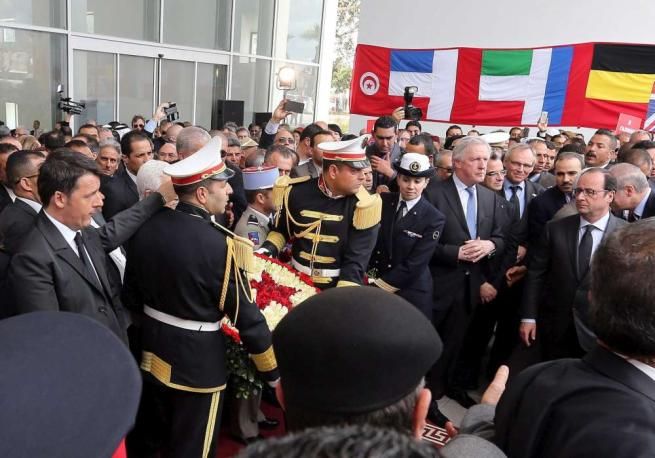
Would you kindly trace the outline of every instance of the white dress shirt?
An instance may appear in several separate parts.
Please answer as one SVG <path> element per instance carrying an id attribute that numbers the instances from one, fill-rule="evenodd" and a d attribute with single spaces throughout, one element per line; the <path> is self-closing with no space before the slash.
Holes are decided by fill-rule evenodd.
<path id="1" fill-rule="evenodd" d="M 137 179 L 136 175 L 132 174 L 126 166 L 125 171 L 126 171 L 128 176 L 133 180 L 135 184 L 137 183 Z"/>
<path id="2" fill-rule="evenodd" d="M 13 202 L 14 202 L 17 196 L 15 194 L 12 189 L 4 185 L 1 185 L 4 187 L 12 201 Z"/>
<path id="3" fill-rule="evenodd" d="M 404 211 L 402 216 L 404 217 L 418 202 L 421 198 L 422 196 L 418 195 L 420 196 L 416 198 L 411 200 L 406 200 L 402 198 L 402 195 L 400 198 L 396 208 L 396 213 L 400 208 L 401 202 L 404 201 L 406 205 L 406 207 Z"/>
<path id="4" fill-rule="evenodd" d="M 123 281 L 126 264 L 126 258 L 125 256 L 119 247 L 110 252 L 109 255 L 119 271 L 121 282 Z M 91 222 L 91 226 L 95 228 L 99 228 L 99 225 L 92 217 Z"/>
<path id="5" fill-rule="evenodd" d="M 41 204 L 35 201 L 18 196 L 17 195 L 16 199 L 21 201 L 30 206 L 36 213 L 40 212 L 42 208 Z"/>

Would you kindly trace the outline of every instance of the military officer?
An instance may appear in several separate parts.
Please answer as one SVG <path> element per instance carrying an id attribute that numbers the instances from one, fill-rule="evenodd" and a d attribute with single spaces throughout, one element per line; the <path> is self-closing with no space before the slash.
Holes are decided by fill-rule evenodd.
<path id="1" fill-rule="evenodd" d="M 244 187 L 248 206 L 237 223 L 234 232 L 241 237 L 247 238 L 254 244 L 254 248 L 258 249 L 266 239 L 272 225 L 272 215 L 275 209 L 272 197 L 272 190 L 276 180 L 280 176 L 278 169 L 274 166 L 261 166 L 259 167 L 252 167 L 242 170 L 243 174 Z"/>
<path id="2" fill-rule="evenodd" d="M 221 159 L 221 138 L 215 137 L 195 154 L 165 168 L 164 173 L 170 176 L 179 200 L 176 210 L 166 208 L 151 218 L 133 237 L 128 247 L 128 260 L 125 277 L 125 295 L 130 308 L 143 311 L 141 368 L 145 382 L 140 418 L 150 424 L 137 424 L 137 432 L 148 430 L 149 440 L 161 439 L 162 443 L 156 444 L 165 457 L 214 457 L 219 429 L 218 424 L 227 379 L 225 339 L 221 331 L 222 319 L 227 316 L 239 331 L 242 342 L 266 381 L 272 382 L 277 379 L 277 366 L 271 343 L 271 335 L 264 318 L 252 300 L 246 272 L 252 265 L 252 242 L 235 235 L 213 222 L 211 216 L 224 213 L 231 189 L 227 181 L 233 173 Z M 135 454 L 141 456 L 153 451 L 138 450 Z M 179 238 L 181 243 L 171 243 L 171 235 Z"/>
<path id="3" fill-rule="evenodd" d="M 386 291 L 397 294 L 418 308 L 428 319 L 432 320 L 433 284 L 429 268 L 429 262 L 436 248 L 442 230 L 445 224 L 445 216 L 425 199 L 422 194 L 434 172 L 428 157 L 417 153 L 405 153 L 400 162 L 393 165 L 396 170 L 399 193 L 382 193 L 382 222 L 376 245 L 369 267 L 369 277 L 375 279 L 373 283 Z"/>
<path id="4" fill-rule="evenodd" d="M 273 192 L 276 214 L 275 227 L 269 234 L 262 248 L 276 257 L 288 240 L 293 240 L 291 265 L 299 271 L 311 276 L 315 285 L 321 289 L 337 286 L 354 286 L 362 284 L 366 268 L 377 238 L 381 213 L 381 200 L 378 194 L 370 195 L 364 187 L 364 169 L 370 165 L 365 153 L 367 135 L 352 140 L 322 143 L 318 146 L 323 152 L 323 173 L 317 178 L 302 177 L 298 178 L 280 177 L 276 182 Z"/>

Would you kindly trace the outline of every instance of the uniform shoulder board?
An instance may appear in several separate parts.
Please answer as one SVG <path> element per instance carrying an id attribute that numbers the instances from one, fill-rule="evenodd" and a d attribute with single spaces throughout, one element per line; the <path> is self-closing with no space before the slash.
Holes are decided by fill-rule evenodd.
<path id="1" fill-rule="evenodd" d="M 233 250 L 232 256 L 234 257 L 235 264 L 241 269 L 247 272 L 252 273 L 254 270 L 254 258 L 253 249 L 254 245 L 252 241 L 247 238 L 239 236 L 216 222 L 212 222 L 214 227 L 224 233 L 228 240 L 228 245 L 231 245 Z"/>
<path id="2" fill-rule="evenodd" d="M 299 177 L 295 178 L 292 178 L 287 175 L 283 175 L 276 179 L 273 189 L 273 203 L 276 209 L 280 209 L 282 207 L 284 199 L 284 195 L 290 190 L 292 185 L 304 182 L 309 180 L 311 178 L 308 176 Z"/>
<path id="3" fill-rule="evenodd" d="M 353 220 L 353 226 L 359 230 L 369 229 L 377 224 L 381 221 L 382 207 L 382 200 L 378 193 L 370 194 L 362 185 L 356 195 L 358 201 L 355 208 Z"/>

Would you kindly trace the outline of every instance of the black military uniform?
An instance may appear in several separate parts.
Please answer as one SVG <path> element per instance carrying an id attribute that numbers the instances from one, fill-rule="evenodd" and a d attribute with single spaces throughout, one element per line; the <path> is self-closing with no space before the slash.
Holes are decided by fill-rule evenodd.
<path id="1" fill-rule="evenodd" d="M 322 289 L 337 286 L 352 286 L 362 284 L 367 265 L 376 241 L 381 214 L 381 201 L 378 195 L 370 195 L 362 185 L 356 194 L 336 197 L 332 195 L 322 176 L 315 179 L 305 177 L 293 179 L 283 176 L 278 179 L 274 188 L 274 198 L 277 209 L 275 227 L 269 234 L 263 247 L 276 257 L 288 241 L 292 241 L 292 264 L 298 271 L 311 275 L 315 285 Z M 325 161 L 343 162 L 353 168 L 360 169 L 369 165 L 361 146 L 362 138 L 348 141 L 321 143 Z"/>
<path id="2" fill-rule="evenodd" d="M 403 297 L 424 313 L 428 319 L 432 320 L 433 300 L 433 284 L 429 266 L 429 262 L 437 246 L 439 238 L 445 224 L 445 216 L 423 197 L 409 201 L 404 200 L 399 193 L 382 193 L 382 223 L 376 246 L 369 267 L 370 278 L 375 278 L 375 285 L 385 290 Z M 427 157 L 416 153 L 406 153 L 400 163 L 395 166 L 399 174 L 415 177 L 431 177 L 435 170 L 430 166 Z M 406 206 L 411 204 L 411 210 Z"/>
<path id="3" fill-rule="evenodd" d="M 163 416 L 168 422 L 163 426 L 166 456 L 214 456 L 222 398 L 228 376 L 226 368 L 225 339 L 219 323 L 226 315 L 239 330 L 241 339 L 258 369 L 269 382 L 277 378 L 277 367 L 271 344 L 271 335 L 264 318 L 252 300 L 248 279 L 244 269 L 252 258 L 252 243 L 246 240 L 232 237 L 228 231 L 214 223 L 206 209 L 181 201 L 175 210 L 165 209 L 149 220 L 134 236 L 129 246 L 125 278 L 125 296 L 131 308 L 143 309 L 141 366 L 145 379 L 140 430 L 158 430 L 157 425 L 143 425 Z M 230 174 L 225 167 L 202 164 L 206 148 L 210 148 L 208 156 L 223 165 L 213 143 L 221 141 L 217 136 L 202 149 L 186 159 L 168 167 L 165 172 L 172 175 L 174 184 L 192 184 L 209 178 L 225 180 Z M 186 161 L 195 161 L 203 166 L 197 169 L 197 181 L 185 176 L 177 182 L 175 172 L 190 170 Z M 184 243 L 171 243 L 172 237 L 178 238 Z"/>

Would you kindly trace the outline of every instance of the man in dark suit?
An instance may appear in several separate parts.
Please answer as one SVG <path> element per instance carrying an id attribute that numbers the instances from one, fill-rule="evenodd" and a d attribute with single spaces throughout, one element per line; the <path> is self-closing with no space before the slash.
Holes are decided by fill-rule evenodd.
<path id="1" fill-rule="evenodd" d="M 631 164 L 625 163 L 620 163 L 611 167 L 610 173 L 617 181 L 617 191 L 612 206 L 615 211 L 619 212 L 620 217 L 624 217 L 628 222 L 632 222 L 650 217 L 655 216 L 655 194 L 649 185 L 648 181 L 642 171 L 637 167 Z"/>
<path id="2" fill-rule="evenodd" d="M 435 323 L 444 342 L 444 354 L 432 370 L 428 378 L 428 386 L 432 391 L 434 399 L 430 408 L 429 420 L 443 426 L 448 419 L 439 412 L 436 400 L 445 394 L 467 328 L 474 309 L 480 301 L 480 287 L 486 280 L 483 274 L 489 256 L 495 253 L 502 255 L 505 247 L 502 230 L 502 220 L 497 213 L 499 196 L 478 184 L 484 181 L 490 150 L 488 142 L 476 137 L 468 137 L 460 140 L 453 152 L 454 175 L 445 181 L 432 182 L 426 191 L 428 200 L 446 216 L 446 223 L 431 263 L 434 286 Z"/>
<path id="3" fill-rule="evenodd" d="M 555 176 L 551 173 L 557 153 L 555 147 L 552 143 L 548 142 L 541 138 L 533 138 L 526 143 L 534 150 L 536 157 L 536 161 L 534 169 L 531 173 L 529 180 L 534 183 L 538 184 L 546 189 L 555 185 Z"/>
<path id="4" fill-rule="evenodd" d="M 0 143 L 0 212 L 8 205 L 15 200 L 15 196 L 12 191 L 7 182 L 6 169 L 7 160 L 12 153 L 17 150 L 16 146 L 11 143 Z"/>
<path id="5" fill-rule="evenodd" d="M 111 251 L 126 241 L 145 219 L 163 205 L 162 195 L 156 193 L 147 201 L 148 208 L 144 215 L 129 215 L 131 221 L 112 226 L 103 231 L 88 228 L 93 213 L 100 210 L 103 195 L 99 192 L 100 175 L 95 162 L 71 151 L 61 151 L 50 155 L 40 168 L 38 191 L 45 205 L 36 218 L 35 227 L 25 238 L 19 250 L 12 258 L 7 279 L 7 288 L 10 294 L 10 314 L 26 313 L 39 310 L 52 310 L 69 311 L 86 315 L 104 324 L 126 343 L 126 329 L 129 319 L 116 301 L 108 278 L 105 252 Z M 172 200 L 175 194 L 171 191 L 164 200 Z"/>
<path id="6" fill-rule="evenodd" d="M 138 202 L 139 198 L 136 183 L 136 176 L 140 167 L 145 163 L 152 158 L 153 150 L 153 144 L 149 137 L 144 133 L 138 130 L 134 130 L 125 135 L 121 140 L 121 147 L 123 159 L 123 166 L 112 177 L 104 178 L 100 191 L 105 195 L 105 200 L 102 211 L 105 218 L 108 219 L 117 213 L 128 208 Z"/>
<path id="7" fill-rule="evenodd" d="M 390 116 L 382 116 L 375 121 L 373 132 L 373 143 L 366 148 L 366 154 L 370 161 L 373 172 L 373 188 L 374 190 L 381 186 L 385 186 L 388 188 L 390 184 L 396 176 L 396 173 L 392 166 L 393 163 L 397 162 L 403 152 L 396 140 L 397 140 L 397 124 L 394 118 Z"/>
<path id="8" fill-rule="evenodd" d="M 22 240 L 34 226 L 34 220 L 41 208 L 37 187 L 39 168 L 46 158 L 41 152 L 33 151 L 19 151 L 12 154 L 7 162 L 7 174 L 8 182 L 12 184 L 12 189 L 16 196 L 16 200 L 0 212 L 0 244 L 9 255 L 15 253 Z"/>
<path id="9" fill-rule="evenodd" d="M 433 287 L 429 264 L 445 224 L 445 216 L 421 195 L 434 173 L 427 156 L 416 153 L 406 153 L 397 165 L 399 193 L 382 193 L 382 214 L 381 227 L 373 254 L 369 263 L 369 273 L 375 279 L 375 285 L 385 290 L 399 295 L 419 309 L 428 319 L 432 321 L 433 307 Z"/>
<path id="10" fill-rule="evenodd" d="M 600 242 L 608 234 L 627 223 L 611 214 L 610 206 L 616 191 L 616 180 L 605 169 L 591 167 L 580 175 L 575 191 L 577 214 L 547 224 L 539 244 L 531 252 L 528 264 L 528 270 L 521 309 L 520 338 L 527 347 L 539 338 L 543 361 L 566 357 L 578 357 L 593 346 L 595 337 L 588 328 L 588 317 L 589 261 Z"/>
<path id="11" fill-rule="evenodd" d="M 330 131 L 325 130 L 320 130 L 312 136 L 310 140 L 311 154 L 311 159 L 303 163 L 299 164 L 293 168 L 290 175 L 292 178 L 308 176 L 311 178 L 317 178 L 322 172 L 322 151 L 318 146 L 320 143 L 333 141 L 333 137 Z"/>
<path id="12" fill-rule="evenodd" d="M 571 152 L 560 153 L 555 162 L 555 171 L 556 185 L 548 189 L 531 201 L 528 211 L 528 237 L 529 243 L 536 243 L 540 238 L 546 223 L 551 220 L 558 211 L 574 197 L 572 195 L 574 183 L 584 166 L 584 159 L 582 155 Z"/>
<path id="13" fill-rule="evenodd" d="M 648 219 L 634 224 L 626 225 L 607 235 L 594 255 L 591 271 L 591 285 L 590 324 L 600 343 L 581 360 L 564 359 L 536 365 L 519 374 L 504 393 L 496 409 L 496 443 L 510 456 L 530 457 L 593 456 L 632 457 L 650 456 L 655 448 L 655 436 L 652 432 L 655 421 L 655 379 L 653 365 L 655 357 L 655 287 L 650 273 L 655 270 L 655 246 L 652 242 L 655 221 Z"/>

